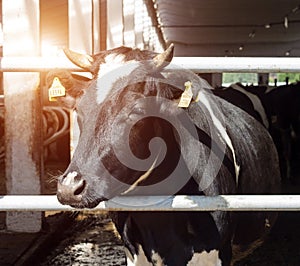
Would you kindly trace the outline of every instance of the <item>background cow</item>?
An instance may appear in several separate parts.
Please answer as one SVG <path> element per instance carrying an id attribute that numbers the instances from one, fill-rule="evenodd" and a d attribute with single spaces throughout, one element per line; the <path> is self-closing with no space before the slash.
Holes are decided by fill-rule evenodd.
<path id="1" fill-rule="evenodd" d="M 152 52 L 122 47 L 102 52 L 94 56 L 88 56 L 66 51 L 67 56 L 75 63 L 93 74 L 94 78 L 83 86 L 69 76 L 72 82 L 67 83 L 68 79 L 62 80 L 63 85 L 67 87 L 68 97 L 76 95 L 80 97 L 73 101 L 78 114 L 78 122 L 81 132 L 79 142 L 69 167 L 59 179 L 57 195 L 60 202 L 79 208 L 93 208 L 101 201 L 113 198 L 118 195 L 166 195 L 183 194 L 212 196 L 222 194 L 261 194 L 278 193 L 280 177 L 276 150 L 266 129 L 247 113 L 224 100 L 213 95 L 208 84 L 191 72 L 183 69 L 170 70 L 166 68 L 173 56 L 173 45 L 163 53 L 158 55 Z M 184 212 L 122 212 L 114 213 L 113 218 L 127 250 L 128 263 L 140 265 L 229 265 L 255 248 L 263 239 L 274 223 L 277 214 L 273 212 Z M 184 96 L 191 96 L 191 103 L 182 108 L 177 106 L 180 100 L 184 101 Z M 51 73 L 48 77 L 50 81 L 58 73 Z M 192 86 L 183 87 L 186 81 L 191 82 Z"/>
<path id="2" fill-rule="evenodd" d="M 295 147 L 296 149 L 300 136 L 300 82 L 280 86 L 267 90 L 262 99 L 266 107 L 266 111 L 272 119 L 272 129 L 271 134 L 273 137 L 277 146 L 281 160 L 282 175 L 292 181 L 299 182 L 299 180 L 295 180 L 293 170 L 295 167 L 293 164 L 298 156 L 298 150 L 292 148 Z"/>
<path id="3" fill-rule="evenodd" d="M 214 90 L 214 93 L 241 108 L 263 123 L 263 124 L 269 131 L 277 148 L 280 161 L 281 175 L 284 181 L 295 181 L 293 174 L 293 169 L 295 169 L 295 161 L 298 156 L 297 143 L 300 137 L 299 118 L 300 120 L 300 82 L 276 87 L 260 86 L 245 86 L 239 83 L 233 84 L 228 87 Z"/>
<path id="4" fill-rule="evenodd" d="M 234 83 L 227 87 L 221 87 L 211 91 L 216 95 L 228 101 L 234 105 L 242 109 L 264 125 L 268 130 L 269 128 L 270 122 L 264 106 L 261 100 L 257 95 L 253 93 L 248 91 L 242 84 L 238 83 Z"/>

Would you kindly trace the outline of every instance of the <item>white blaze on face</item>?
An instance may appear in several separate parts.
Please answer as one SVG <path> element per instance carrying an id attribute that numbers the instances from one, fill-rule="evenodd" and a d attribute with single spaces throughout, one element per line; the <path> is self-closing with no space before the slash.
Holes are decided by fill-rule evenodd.
<path id="1" fill-rule="evenodd" d="M 204 251 L 200 253 L 194 253 L 193 257 L 192 258 L 188 263 L 187 266 L 221 266 L 222 264 L 222 262 L 219 257 L 219 251 L 215 250 L 212 250 L 209 252 Z"/>
<path id="2" fill-rule="evenodd" d="M 100 69 L 98 74 L 97 85 L 97 103 L 99 104 L 103 102 L 106 97 L 113 87 L 114 83 L 121 78 L 127 76 L 140 65 L 137 61 L 131 61 L 125 62 L 125 56 L 121 54 L 110 54 L 105 57 L 105 63 L 100 65 Z"/>

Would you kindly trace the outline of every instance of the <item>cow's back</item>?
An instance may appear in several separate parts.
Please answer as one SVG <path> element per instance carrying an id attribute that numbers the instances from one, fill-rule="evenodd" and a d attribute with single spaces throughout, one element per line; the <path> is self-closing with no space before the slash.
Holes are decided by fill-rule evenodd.
<path id="1" fill-rule="evenodd" d="M 238 187 L 237 194 L 276 194 L 280 192 L 280 173 L 277 153 L 276 148 L 271 137 L 266 129 L 252 117 L 244 114 L 242 110 L 238 110 L 234 108 L 230 108 L 230 103 L 222 101 L 220 104 L 226 111 L 226 125 L 229 136 L 240 136 L 239 138 L 233 137 L 232 139 L 236 154 L 239 159 L 240 171 L 238 179 Z M 233 237 L 233 260 L 248 254 L 260 244 L 275 222 L 277 217 L 277 212 L 234 212 L 233 215 L 235 223 L 235 227 Z"/>

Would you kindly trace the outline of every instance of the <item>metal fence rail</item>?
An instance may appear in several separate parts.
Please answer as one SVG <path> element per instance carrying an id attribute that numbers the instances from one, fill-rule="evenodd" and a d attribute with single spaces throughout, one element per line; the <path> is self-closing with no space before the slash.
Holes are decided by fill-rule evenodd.
<path id="1" fill-rule="evenodd" d="M 173 57 L 172 64 L 168 67 L 177 66 L 191 70 L 198 73 L 210 73 L 233 72 L 256 72 L 260 73 L 283 72 L 300 72 L 300 58 L 280 57 L 212 57 Z M 56 68 L 74 71 L 81 71 L 83 70 L 77 67 L 64 57 L 2 57 L 0 60 L 0 72 L 35 72 L 48 71 Z"/>
<path id="2" fill-rule="evenodd" d="M 217 210 L 226 211 L 300 211 L 300 195 L 221 195 L 216 197 L 194 196 L 157 196 L 135 197 L 117 197 L 106 202 L 102 202 L 95 208 L 96 210 L 149 211 L 213 211 Z M 258 58 L 250 57 L 174 57 L 172 64 L 168 67 L 173 68 L 181 67 L 199 73 L 245 72 L 261 73 L 292 72 L 300 72 L 300 58 L 282 58 L 260 57 Z M 63 57 L 48 58 L 40 57 L 6 57 L 0 59 L 0 72 L 41 72 L 56 69 L 64 69 L 72 71 L 83 71 Z M 78 210 L 69 206 L 61 205 L 58 201 L 55 195 L 4 195 L 0 197 L 0 211 L 74 211 Z"/>
<path id="3" fill-rule="evenodd" d="M 218 210 L 225 211 L 300 211 L 300 195 L 222 195 L 210 197 L 206 196 L 193 196 L 179 195 L 177 196 L 137 196 L 117 197 L 105 202 L 101 202 L 94 210 L 119 211 L 204 211 L 214 211 Z M 5 196 L 0 196 L 0 211 L 76 211 L 77 209 L 59 203 L 55 195 L 7 195 Z"/>
<path id="4" fill-rule="evenodd" d="M 300 72 L 300 58 L 268 57 L 175 57 L 172 62 L 174 64 L 191 70 L 198 73 L 211 73 L 234 72 L 246 72 L 263 73 L 296 72 Z"/>
<path id="5" fill-rule="evenodd" d="M 51 70 L 59 68 L 60 69 L 64 69 L 72 71 L 84 71 L 72 63 L 65 57 L 2 57 L 0 60 L 0 72 L 42 72 Z"/>

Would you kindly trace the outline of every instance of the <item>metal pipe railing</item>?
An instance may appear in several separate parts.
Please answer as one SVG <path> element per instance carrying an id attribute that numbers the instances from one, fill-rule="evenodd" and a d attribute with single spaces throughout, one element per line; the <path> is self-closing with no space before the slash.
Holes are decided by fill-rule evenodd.
<path id="1" fill-rule="evenodd" d="M 44 72 L 49 71 L 55 69 L 64 69 L 79 72 L 84 70 L 76 66 L 70 61 L 65 57 L 2 57 L 0 60 L 0 72 Z"/>
<path id="2" fill-rule="evenodd" d="M 180 66 L 184 68 L 189 69 L 197 73 L 211 73 L 234 72 L 272 73 L 287 72 L 300 72 L 300 58 L 268 57 L 176 57 L 172 60 L 172 64 Z"/>
<path id="3" fill-rule="evenodd" d="M 300 211 L 300 195 L 230 195 L 208 196 L 195 196 L 177 195 L 175 196 L 135 196 L 117 197 L 105 202 L 101 202 L 94 210 L 119 211 L 218 211 L 216 210 L 225 211 Z M 0 197 L 0 211 L 79 211 L 67 205 L 63 205 L 59 203 L 55 195 L 6 195 Z"/>
<path id="4" fill-rule="evenodd" d="M 169 68 L 176 67 L 180 67 L 191 70 L 198 73 L 210 73 L 233 72 L 255 72 L 262 73 L 295 72 L 300 72 L 300 58 L 280 57 L 174 57 Z M 58 68 L 73 71 L 84 71 L 71 63 L 66 57 L 2 57 L 0 60 L 0 72 L 40 72 Z"/>
<path id="5" fill-rule="evenodd" d="M 198 196 L 154 196 L 132 197 L 117 197 L 108 201 L 100 203 L 95 209 L 102 210 L 155 211 L 214 211 L 218 210 L 225 211 L 300 211 L 300 195 L 221 195 L 212 197 Z M 276 58 L 262 57 L 258 58 L 232 57 L 175 57 L 172 62 L 169 68 L 176 68 L 180 67 L 191 70 L 198 73 L 242 72 L 257 72 L 261 73 L 282 72 L 300 72 L 300 58 Z M 64 69 L 78 72 L 82 70 L 70 62 L 67 58 L 61 57 L 46 58 L 44 57 L 4 57 L 0 59 L 0 72 L 37 72 L 48 71 L 52 69 Z M 64 211 L 68 210 L 72 211 L 77 210 L 69 206 L 61 205 L 55 195 L 5 195 L 0 197 L 0 211 Z"/>

